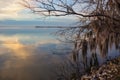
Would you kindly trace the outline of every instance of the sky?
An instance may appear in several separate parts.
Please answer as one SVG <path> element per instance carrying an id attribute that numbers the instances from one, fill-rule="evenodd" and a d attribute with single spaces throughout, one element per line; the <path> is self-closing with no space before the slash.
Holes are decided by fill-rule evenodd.
<path id="1" fill-rule="evenodd" d="M 18 3 L 23 0 L 0 0 L 0 25 L 1 27 L 6 26 L 34 26 L 43 25 L 47 26 L 48 25 L 52 26 L 55 25 L 55 26 L 57 25 L 61 26 L 59 25 L 63 26 L 63 24 L 66 26 L 74 25 L 71 23 L 77 22 L 75 21 L 77 20 L 72 17 L 47 17 L 40 15 L 35 14 L 31 12 L 27 9 Z"/>

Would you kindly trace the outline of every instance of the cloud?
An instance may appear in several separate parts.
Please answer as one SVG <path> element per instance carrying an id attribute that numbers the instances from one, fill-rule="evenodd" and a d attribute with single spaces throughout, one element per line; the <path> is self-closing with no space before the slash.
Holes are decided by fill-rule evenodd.
<path id="1" fill-rule="evenodd" d="M 4 43 L 4 47 L 2 48 L 0 48 L 0 50 L 2 50 L 2 52 L 0 51 L 0 53 L 2 53 L 4 53 L 0 55 L 0 59 L 1 63 L 0 65 L 1 67 L 0 76 L 0 80 L 5 80 L 3 79 L 12 80 L 49 80 L 54 71 L 52 70 L 56 70 L 55 67 L 62 61 L 60 57 L 59 56 L 55 56 L 51 54 L 49 54 L 44 51 L 40 49 L 39 50 L 39 51 L 35 49 L 37 47 L 35 47 L 24 45 L 18 42 L 16 44 L 6 44 L 6 42 L 8 43 L 7 41 L 5 42 Z M 51 78 L 54 80 L 56 79 Z M 46 76 L 47 74 L 47 78 Z"/>
<path id="2" fill-rule="evenodd" d="M 21 4 L 18 3 L 22 1 L 23 0 L 0 0 L 0 5 L 1 3 L 0 8 L 0 19 L 18 19 L 25 18 L 29 18 L 34 15 L 30 14 L 28 14 L 26 15 L 21 13 L 25 10 L 25 6 L 24 8 Z"/>
<path id="3" fill-rule="evenodd" d="M 31 13 L 29 9 L 25 8 L 22 4 L 19 3 L 22 3 L 22 0 L 0 0 L 0 20 L 12 19 L 15 20 L 27 20 L 25 19 L 29 20 L 33 20 L 37 18 L 41 18 L 41 16 L 36 14 Z"/>
<path id="4" fill-rule="evenodd" d="M 50 25 L 52 23 L 56 25 L 58 24 L 62 25 L 61 23 L 65 24 L 63 25 L 67 25 L 71 24 L 70 25 L 75 22 L 77 21 L 75 17 L 71 16 L 70 18 L 70 16 L 64 17 L 66 16 L 60 17 L 46 17 L 42 15 L 38 14 L 35 14 L 31 12 L 31 11 L 20 4 L 22 1 L 23 0 L 0 0 L 0 20 L 4 21 L 3 20 L 7 22 L 6 20 L 10 20 L 21 21 L 25 20 L 23 21 L 34 21 L 36 20 L 41 21 L 43 22 L 39 24 L 44 24 L 42 23 Z M 16 23 L 18 23 L 16 22 L 14 23 L 12 24 L 14 25 Z M 3 25 L 6 25 L 5 22 Z M 29 23 L 31 22 L 28 22 L 25 24 Z M 1 25 L 3 24 L 0 24 Z"/>
<path id="5" fill-rule="evenodd" d="M 23 9 L 23 7 L 18 3 L 19 2 L 19 0 L 2 0 L 0 1 L 0 4 L 2 4 L 2 5 L 0 5 L 0 10 L 2 12 L 2 15 L 4 13 L 6 14 L 6 13 L 8 14 L 8 13 L 16 13 Z M 7 13 L 7 12 L 9 12 Z"/>

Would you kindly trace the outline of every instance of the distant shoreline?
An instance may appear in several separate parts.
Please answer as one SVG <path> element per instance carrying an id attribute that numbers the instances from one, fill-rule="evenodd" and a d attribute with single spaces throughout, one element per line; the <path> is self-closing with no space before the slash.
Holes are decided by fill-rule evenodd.
<path id="1" fill-rule="evenodd" d="M 56 26 L 35 26 L 35 28 L 79 28 L 77 26 L 73 27 L 68 27 Z"/>

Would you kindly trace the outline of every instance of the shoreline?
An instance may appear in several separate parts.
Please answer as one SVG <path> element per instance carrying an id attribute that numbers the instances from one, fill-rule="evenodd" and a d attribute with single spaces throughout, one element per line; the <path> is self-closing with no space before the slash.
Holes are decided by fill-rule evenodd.
<path id="1" fill-rule="evenodd" d="M 119 57 L 109 60 L 108 61 L 97 68 L 98 67 L 92 67 L 90 71 L 90 74 L 86 74 L 81 77 L 81 80 L 120 80 L 120 55 Z"/>

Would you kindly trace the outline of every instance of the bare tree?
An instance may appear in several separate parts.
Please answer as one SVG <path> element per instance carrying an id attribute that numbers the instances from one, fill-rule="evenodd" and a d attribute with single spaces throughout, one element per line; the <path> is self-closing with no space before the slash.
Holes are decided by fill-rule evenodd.
<path id="1" fill-rule="evenodd" d="M 120 2 L 119 0 L 23 0 L 23 4 L 22 2 L 21 4 L 28 8 L 32 11 L 37 14 L 41 14 L 47 16 L 66 16 L 70 15 L 79 17 L 81 23 L 84 19 L 84 25 L 81 26 L 81 25 L 76 28 L 72 28 L 65 30 L 60 31 L 62 32 L 57 32 L 61 35 L 63 35 L 67 38 L 64 39 L 66 39 L 74 43 L 75 43 L 75 47 L 78 52 L 81 48 L 83 54 L 86 54 L 87 52 L 88 47 L 89 47 L 91 51 L 95 53 L 96 48 L 98 47 L 101 53 L 102 54 L 104 55 L 108 53 L 108 49 L 114 44 L 116 45 L 116 48 L 119 48 L 120 40 Z M 76 58 L 75 55 L 74 58 Z M 81 24 L 83 24 L 82 22 Z"/>
<path id="2" fill-rule="evenodd" d="M 48 16 L 71 16 L 78 17 L 80 21 L 78 26 L 74 28 L 74 27 L 58 31 L 57 34 L 59 34 L 59 36 L 64 36 L 65 41 L 69 42 L 74 44 L 73 55 L 73 60 L 78 64 L 79 57 L 79 53 L 82 52 L 84 62 L 83 60 L 84 67 L 85 66 L 87 66 L 87 61 L 86 57 L 88 50 L 90 50 L 94 59 L 96 60 L 96 50 L 99 50 L 102 56 L 106 56 L 106 53 L 107 55 L 109 49 L 111 49 L 114 44 L 116 48 L 116 49 L 120 49 L 120 0 L 23 0 L 23 3 L 20 3 L 24 6 L 30 9 L 34 13 L 43 15 Z M 92 61 L 92 65 L 99 64 L 97 63 L 93 63 Z"/>

